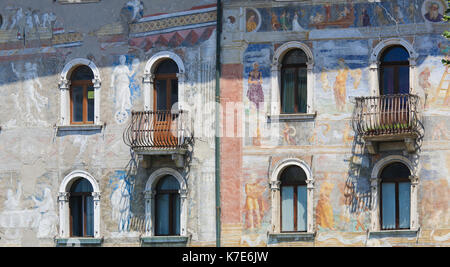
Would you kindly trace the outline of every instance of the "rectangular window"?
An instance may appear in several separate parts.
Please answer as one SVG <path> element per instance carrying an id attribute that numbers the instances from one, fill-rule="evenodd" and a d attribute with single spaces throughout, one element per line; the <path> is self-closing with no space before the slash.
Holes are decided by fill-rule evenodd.
<path id="1" fill-rule="evenodd" d="M 281 206 L 282 221 L 282 225 L 281 227 L 282 231 L 294 231 L 294 219 L 293 221 L 294 215 L 294 187 L 292 186 L 282 186 L 281 194 L 282 200 Z"/>
<path id="2" fill-rule="evenodd" d="M 396 227 L 396 194 L 395 183 L 382 183 L 382 229 L 395 229 Z"/>
<path id="3" fill-rule="evenodd" d="M 297 189 L 298 194 L 297 201 L 297 231 L 307 231 L 307 187 L 305 186 L 298 186 Z"/>
<path id="4" fill-rule="evenodd" d="M 83 122 L 83 87 L 81 86 L 73 86 L 72 89 L 72 121 L 75 122 Z"/>
<path id="5" fill-rule="evenodd" d="M 94 204 L 93 197 L 91 196 L 86 196 L 85 199 L 85 206 L 86 210 L 85 212 L 86 220 L 85 218 L 86 224 L 86 235 L 89 236 L 94 236 L 94 228 L 93 230 L 94 224 Z"/>
<path id="6" fill-rule="evenodd" d="M 398 184 L 399 188 L 399 228 L 401 228 L 405 229 L 410 228 L 410 182 L 402 182 Z"/>
<path id="7" fill-rule="evenodd" d="M 169 226 L 169 206 L 170 208 L 169 194 L 160 194 L 162 195 L 157 195 L 156 200 L 156 235 L 169 235 L 170 231 Z"/>

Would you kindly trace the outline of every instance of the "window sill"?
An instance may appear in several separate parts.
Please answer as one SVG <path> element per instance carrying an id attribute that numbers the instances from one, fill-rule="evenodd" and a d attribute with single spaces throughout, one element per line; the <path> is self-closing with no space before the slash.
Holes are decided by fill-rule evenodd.
<path id="1" fill-rule="evenodd" d="M 274 122 L 272 123 L 281 122 L 296 122 L 309 121 L 314 120 L 317 115 L 317 111 L 313 113 L 301 113 L 289 114 L 269 115 L 268 117 L 268 121 L 269 123 Z"/>
<path id="2" fill-rule="evenodd" d="M 294 232 L 290 233 L 268 233 L 269 244 L 270 243 L 275 244 L 273 243 L 289 242 L 293 242 L 304 241 L 308 242 L 310 241 L 314 241 L 316 233 L 314 232 Z"/>
<path id="3" fill-rule="evenodd" d="M 141 239 L 142 244 L 148 246 L 159 246 L 163 247 L 178 246 L 186 246 L 188 241 L 188 237 L 186 236 L 146 236 L 148 237 L 143 236 Z"/>
<path id="4" fill-rule="evenodd" d="M 104 126 L 105 125 L 93 124 L 86 124 L 84 125 L 74 125 L 56 126 L 58 130 L 59 131 L 100 131 Z"/>
<path id="5" fill-rule="evenodd" d="M 102 244 L 103 242 L 103 237 L 99 238 L 89 237 L 82 237 L 76 238 L 78 237 L 73 237 L 71 238 L 57 238 L 56 237 L 55 242 L 57 246 L 71 246 L 75 247 L 80 246 L 98 246 Z"/>
<path id="6" fill-rule="evenodd" d="M 408 230 L 390 230 L 370 231 L 369 234 L 369 238 L 374 238 L 393 237 L 417 237 L 418 233 L 418 230 L 412 230 L 406 229 Z"/>

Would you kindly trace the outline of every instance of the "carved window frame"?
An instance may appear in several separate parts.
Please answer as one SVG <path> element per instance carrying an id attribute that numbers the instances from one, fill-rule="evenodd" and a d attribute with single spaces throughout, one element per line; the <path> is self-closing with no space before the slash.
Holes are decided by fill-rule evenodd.
<path id="1" fill-rule="evenodd" d="M 59 217 L 60 224 L 59 231 L 59 238 L 70 238 L 70 213 L 69 206 L 70 190 L 73 183 L 78 179 L 83 178 L 87 180 L 91 183 L 93 190 L 92 194 L 94 203 L 94 238 L 101 238 L 100 223 L 100 208 L 101 210 L 100 200 L 101 194 L 97 180 L 93 176 L 87 172 L 79 170 L 77 170 L 68 174 L 63 180 L 60 186 L 58 195 Z"/>
<path id="2" fill-rule="evenodd" d="M 411 183 L 410 200 L 410 228 L 407 230 L 416 231 L 419 229 L 418 199 L 418 187 L 419 183 L 418 166 L 415 166 L 407 157 L 396 155 L 391 155 L 379 160 L 373 167 L 371 175 L 371 180 L 372 208 L 370 218 L 371 223 L 370 227 L 370 231 L 373 232 L 402 231 L 403 230 L 381 230 L 381 226 L 380 205 L 381 201 L 380 197 L 381 187 L 381 180 L 380 176 L 383 168 L 393 163 L 402 163 L 409 168 L 411 175 L 408 177 Z"/>
<path id="3" fill-rule="evenodd" d="M 314 96 L 314 57 L 311 48 L 305 44 L 297 41 L 292 41 L 283 44 L 276 50 L 272 61 L 271 74 L 271 98 L 270 117 L 281 120 L 285 117 L 294 117 L 297 119 L 310 119 L 315 117 Z M 281 114 L 281 100 L 280 96 L 281 82 L 281 72 L 283 59 L 286 54 L 293 49 L 300 49 L 306 54 L 307 58 L 307 109 L 306 113 L 285 114 Z"/>
<path id="4" fill-rule="evenodd" d="M 301 168 L 305 172 L 307 179 L 306 178 L 307 190 L 307 228 L 306 232 L 299 232 L 295 234 L 308 234 L 313 235 L 315 231 L 314 230 L 314 184 L 315 182 L 310 167 L 303 161 L 299 159 L 293 158 L 288 158 L 278 163 L 271 175 L 270 179 L 271 199 L 272 221 L 272 225 L 271 234 L 281 234 L 281 196 L 280 192 L 281 186 L 280 176 L 285 169 L 290 166 L 296 166 Z"/>
<path id="5" fill-rule="evenodd" d="M 60 80 L 58 86 L 60 90 L 60 126 L 71 126 L 71 113 L 70 106 L 71 108 L 70 89 L 71 83 L 70 78 L 72 71 L 81 65 L 85 65 L 89 67 L 92 71 L 94 75 L 92 82 L 94 89 L 94 121 L 93 125 L 101 125 L 100 116 L 100 95 L 101 83 L 100 72 L 95 63 L 87 59 L 81 58 L 76 58 L 67 63 L 64 68 L 60 75 Z"/>
<path id="6" fill-rule="evenodd" d="M 167 59 L 171 59 L 177 64 L 179 72 L 176 75 L 178 82 L 178 109 L 183 110 L 181 109 L 185 108 L 183 104 L 185 100 L 185 67 L 182 59 L 176 54 L 172 52 L 168 51 L 161 51 L 152 56 L 147 62 L 144 71 L 143 81 L 144 95 L 144 111 L 152 111 L 154 108 L 154 103 L 155 101 L 153 91 L 155 79 L 155 71 L 159 64 L 163 61 Z"/>
<path id="7" fill-rule="evenodd" d="M 370 64 L 369 69 L 369 76 L 370 92 L 371 96 L 380 96 L 380 83 L 379 79 L 381 70 L 381 57 L 385 50 L 393 46 L 400 46 L 404 48 L 409 54 L 410 82 L 410 91 L 409 89 L 410 94 L 416 94 L 417 80 L 417 70 L 416 61 L 419 55 L 415 50 L 412 44 L 404 39 L 400 38 L 391 38 L 382 41 L 375 46 L 372 51 L 369 60 Z"/>
<path id="8" fill-rule="evenodd" d="M 187 194 L 188 196 L 187 184 L 184 178 L 181 173 L 174 169 L 170 168 L 160 168 L 151 174 L 147 180 L 144 192 L 145 204 L 145 232 L 143 237 L 155 237 L 155 222 L 156 216 L 155 212 L 156 210 L 155 203 L 156 187 L 160 179 L 168 175 L 170 175 L 176 178 L 180 185 L 180 191 L 179 189 L 180 199 L 180 230 L 179 232 L 181 237 L 187 237 L 187 217 L 188 213 L 187 206 Z"/>

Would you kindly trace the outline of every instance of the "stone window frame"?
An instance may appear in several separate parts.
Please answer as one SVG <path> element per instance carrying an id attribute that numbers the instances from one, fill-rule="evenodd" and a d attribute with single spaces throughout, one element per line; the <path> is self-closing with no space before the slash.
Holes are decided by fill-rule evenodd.
<path id="1" fill-rule="evenodd" d="M 276 120 L 298 120 L 311 119 L 315 117 L 316 111 L 314 105 L 314 81 L 315 77 L 313 69 L 314 69 L 314 56 L 310 47 L 303 43 L 298 41 L 291 41 L 281 45 L 281 46 L 277 48 L 272 59 L 271 74 L 271 95 L 270 114 L 271 120 L 275 119 Z M 281 71 L 283 58 L 287 53 L 294 49 L 301 49 L 306 54 L 307 58 L 307 113 L 281 114 L 281 100 L 280 96 L 281 82 Z"/>
<path id="2" fill-rule="evenodd" d="M 406 40 L 402 38 L 389 38 L 378 43 L 373 49 L 370 55 L 369 64 L 369 78 L 370 92 L 371 96 L 380 96 L 380 90 L 379 79 L 380 71 L 381 57 L 385 50 L 393 46 L 400 46 L 406 49 L 409 55 L 409 63 L 410 69 L 409 73 L 410 77 L 410 94 L 415 94 L 416 92 L 415 87 L 416 89 L 417 66 L 416 62 L 419 55 L 415 50 L 412 44 L 411 44 Z"/>
<path id="3" fill-rule="evenodd" d="M 271 226 L 272 228 L 270 234 L 283 234 L 281 231 L 281 220 L 280 215 L 281 209 L 280 188 L 281 184 L 280 177 L 281 174 L 287 167 L 294 166 L 300 167 L 305 173 L 307 178 L 306 180 L 307 186 L 307 232 L 289 233 L 289 235 L 311 235 L 313 236 L 315 232 L 314 227 L 314 185 L 315 181 L 313 177 L 312 172 L 310 168 L 307 163 L 302 160 L 295 158 L 289 158 L 283 160 L 277 164 L 272 173 L 270 178 L 271 200 L 271 209 L 272 213 Z"/>
<path id="4" fill-rule="evenodd" d="M 167 175 L 170 175 L 176 178 L 180 185 L 180 191 L 179 189 L 180 199 L 180 235 L 175 237 L 181 237 L 179 238 L 187 237 L 187 217 L 188 213 L 187 206 L 187 197 L 188 195 L 187 184 L 184 178 L 181 173 L 174 169 L 170 168 L 160 168 L 152 173 L 149 177 L 146 183 L 144 192 L 145 206 L 145 232 L 142 238 L 155 237 L 155 231 L 154 227 L 155 223 L 155 203 L 156 187 L 160 179 Z"/>
<path id="5" fill-rule="evenodd" d="M 70 173 L 65 177 L 60 185 L 59 190 L 58 196 L 59 216 L 60 225 L 59 230 L 59 238 L 73 238 L 82 239 L 84 238 L 72 237 L 70 235 L 70 213 L 69 206 L 70 190 L 73 183 L 78 179 L 83 178 L 89 181 L 92 186 L 93 190 L 92 194 L 94 203 L 94 239 L 101 238 L 100 223 L 100 217 L 101 209 L 100 200 L 101 194 L 98 181 L 90 174 L 88 172 L 80 170 L 75 170 Z"/>
<path id="6" fill-rule="evenodd" d="M 370 218 L 370 232 L 376 233 L 379 232 L 395 232 L 414 231 L 418 231 L 419 227 L 418 200 L 418 186 L 419 184 L 418 167 L 413 164 L 408 158 L 398 155 L 390 155 L 379 160 L 373 167 L 371 175 L 371 181 L 372 206 Z M 409 177 L 411 183 L 410 200 L 410 228 L 407 230 L 381 230 L 380 213 L 380 200 L 381 180 L 380 176 L 383 168 L 393 163 L 401 163 L 408 167 L 411 174 Z"/>
<path id="7" fill-rule="evenodd" d="M 100 95 L 101 83 L 100 72 L 95 63 L 90 60 L 82 58 L 75 58 L 68 62 L 63 69 L 60 75 L 60 80 L 58 86 L 60 90 L 60 126 L 66 126 L 81 127 L 78 125 L 72 125 L 70 122 L 71 115 L 70 104 L 70 77 L 73 70 L 82 65 L 88 66 L 92 71 L 94 75 L 94 79 L 92 81 L 94 89 L 94 124 L 84 125 L 80 125 L 83 126 L 101 126 L 102 124 L 100 120 Z"/>
<path id="8" fill-rule="evenodd" d="M 176 74 L 178 81 L 178 109 L 181 110 L 185 107 L 183 104 L 185 100 L 185 67 L 183 61 L 180 56 L 172 52 L 168 51 L 162 51 L 153 55 L 147 62 L 145 66 L 143 78 L 144 100 L 144 111 L 152 111 L 154 106 L 153 91 L 154 87 L 155 75 L 155 71 L 160 62 L 166 59 L 171 59 L 177 64 L 179 72 Z"/>

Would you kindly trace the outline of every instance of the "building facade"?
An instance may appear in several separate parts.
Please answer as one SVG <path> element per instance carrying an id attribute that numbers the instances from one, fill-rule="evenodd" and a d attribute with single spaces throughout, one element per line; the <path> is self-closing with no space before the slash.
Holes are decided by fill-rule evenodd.
<path id="1" fill-rule="evenodd" d="M 449 43 L 441 34 L 449 26 L 441 20 L 448 3 L 440 0 L 342 1 L 223 0 L 160 1 L 152 0 L 6 1 L 0 3 L 0 116 L 0 246 L 448 246 L 450 241 L 449 200 L 450 154 L 449 139 L 450 71 L 440 60 L 449 56 Z"/>
<path id="2" fill-rule="evenodd" d="M 208 136 L 193 138 L 193 127 L 199 120 L 210 128 L 214 128 L 213 106 L 215 85 L 216 15 L 216 2 L 203 0 L 178 2 L 150 1 L 4 1 L 0 2 L 1 18 L 1 95 L 4 101 L 1 105 L 0 178 L 1 187 L 0 242 L 2 246 L 38 246 L 71 245 L 120 246 L 187 245 L 198 246 L 215 245 L 215 219 L 209 215 L 215 213 L 214 178 L 214 139 Z M 204 110 L 205 117 L 192 116 Z"/>
<path id="3" fill-rule="evenodd" d="M 221 174 L 222 244 L 233 246 L 443 246 L 449 244 L 448 182 L 450 153 L 448 144 L 449 86 L 449 71 L 440 61 L 448 55 L 449 42 L 441 35 L 448 27 L 441 19 L 446 7 L 446 1 L 264 1 L 224 1 L 223 20 L 221 94 L 222 106 L 229 102 L 230 110 L 224 111 L 224 120 L 235 121 L 239 128 L 224 121 L 224 136 L 221 140 Z M 232 103 L 243 103 L 232 112 Z"/>

